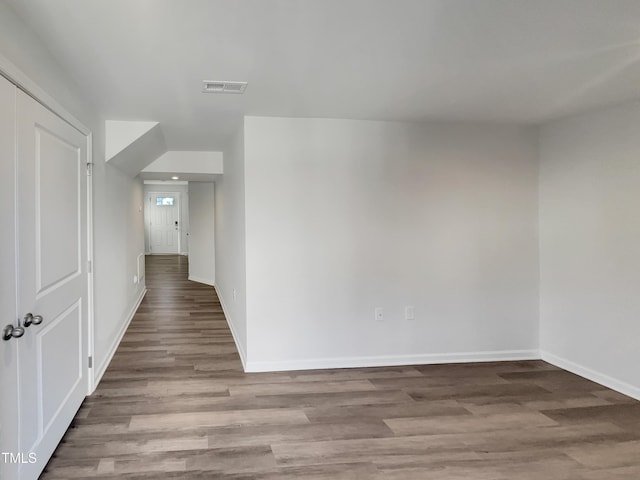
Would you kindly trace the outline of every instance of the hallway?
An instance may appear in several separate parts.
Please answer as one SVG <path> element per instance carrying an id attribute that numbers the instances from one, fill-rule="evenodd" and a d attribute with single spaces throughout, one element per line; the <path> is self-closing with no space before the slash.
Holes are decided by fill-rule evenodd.
<path id="1" fill-rule="evenodd" d="M 570 480 L 638 478 L 637 454 L 640 444 L 640 403 L 540 361 L 396 367 L 251 374 L 243 373 L 241 363 L 213 288 L 187 280 L 188 258 L 177 256 L 147 257 L 147 293 L 97 391 L 85 401 L 41 478 L 46 479 L 98 478 L 161 479 L 349 479 L 563 479 Z"/>
<path id="2" fill-rule="evenodd" d="M 146 257 L 146 281 L 148 290 L 96 392 L 86 399 L 41 478 L 75 478 L 109 476 L 122 479 L 126 473 L 147 472 L 150 478 L 166 478 L 161 472 L 184 471 L 188 463 L 206 471 L 208 462 L 215 466 L 220 461 L 215 454 L 202 457 L 208 448 L 208 427 L 229 422 L 229 415 L 222 414 L 220 419 L 213 418 L 209 410 L 225 411 L 231 409 L 228 388 L 222 379 L 240 379 L 243 375 L 242 365 L 213 287 L 187 280 L 188 270 L 188 257 L 176 255 Z"/>

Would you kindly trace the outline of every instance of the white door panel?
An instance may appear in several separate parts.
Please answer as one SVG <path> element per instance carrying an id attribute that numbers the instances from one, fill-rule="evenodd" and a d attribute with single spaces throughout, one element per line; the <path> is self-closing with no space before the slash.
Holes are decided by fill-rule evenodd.
<path id="1" fill-rule="evenodd" d="M 36 154 L 35 177 L 36 252 L 39 261 L 36 261 L 36 288 L 39 295 L 72 278 L 80 275 L 80 249 L 82 220 L 81 216 L 82 190 L 79 184 L 83 179 L 86 167 L 78 147 L 37 125 L 35 125 L 35 144 L 36 152 L 46 152 L 46 158 Z"/>
<path id="2" fill-rule="evenodd" d="M 87 297 L 86 180 L 87 138 L 82 134 L 25 94 L 19 92 L 17 97 L 18 197 L 18 314 L 22 316 L 28 313 L 42 316 L 45 320 L 39 325 L 32 325 L 18 342 L 18 350 L 21 436 L 20 447 L 21 452 L 36 453 L 39 462 L 22 466 L 22 478 L 29 479 L 37 477 L 66 430 L 87 392 Z"/>
<path id="3" fill-rule="evenodd" d="M 45 432 L 52 426 L 60 409 L 64 408 L 69 393 L 74 391 L 83 380 L 82 359 L 82 337 L 83 333 L 82 322 L 82 303 L 78 301 L 59 316 L 50 320 L 38 337 L 39 362 L 37 367 L 42 373 L 42 389 L 38 399 L 40 403 L 37 410 L 40 414 L 39 421 L 39 430 Z M 45 363 L 44 359 L 56 358 L 56 363 Z M 58 347 L 62 344 L 69 345 L 64 351 L 60 352 Z M 59 370 L 66 372 L 64 376 L 57 374 Z"/>

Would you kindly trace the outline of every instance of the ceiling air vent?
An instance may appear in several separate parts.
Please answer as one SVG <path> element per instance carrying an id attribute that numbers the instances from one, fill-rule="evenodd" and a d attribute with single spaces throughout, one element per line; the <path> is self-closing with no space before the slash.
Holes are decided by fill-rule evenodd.
<path id="1" fill-rule="evenodd" d="M 203 83 L 203 93 L 227 93 L 242 94 L 245 90 L 248 82 L 228 81 L 214 81 L 205 80 Z"/>

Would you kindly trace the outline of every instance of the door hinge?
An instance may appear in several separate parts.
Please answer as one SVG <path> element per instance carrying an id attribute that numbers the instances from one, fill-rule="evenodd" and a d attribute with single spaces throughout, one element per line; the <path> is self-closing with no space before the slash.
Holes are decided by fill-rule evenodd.
<path id="1" fill-rule="evenodd" d="M 92 261 L 90 260 L 86 263 L 88 263 L 88 273 L 92 273 Z"/>
<path id="2" fill-rule="evenodd" d="M 93 366 L 93 358 L 94 357 L 90 356 L 88 358 L 88 368 L 92 368 Z"/>
<path id="3" fill-rule="evenodd" d="M 87 163 L 87 174 L 88 176 L 92 176 L 93 163 Z"/>

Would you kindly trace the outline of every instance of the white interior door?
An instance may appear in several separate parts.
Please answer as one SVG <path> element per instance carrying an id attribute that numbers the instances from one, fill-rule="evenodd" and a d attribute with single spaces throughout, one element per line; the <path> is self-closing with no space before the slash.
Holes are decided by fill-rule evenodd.
<path id="1" fill-rule="evenodd" d="M 150 224 L 149 227 L 150 237 L 149 241 L 150 249 L 152 254 L 179 254 L 180 224 L 180 216 L 179 193 L 174 192 L 170 193 L 157 193 L 155 192 L 150 194 L 148 199 L 149 219 Z"/>
<path id="2" fill-rule="evenodd" d="M 86 180 L 87 140 L 85 136 L 25 94 L 19 91 L 17 95 L 17 129 L 18 269 L 18 314 L 21 318 L 31 314 L 35 317 L 34 324 L 28 327 L 24 336 L 15 342 L 18 348 L 20 441 L 20 452 L 36 454 L 37 462 L 22 464 L 21 479 L 36 479 L 68 427 L 87 392 L 88 379 L 87 330 L 87 243 Z"/>

